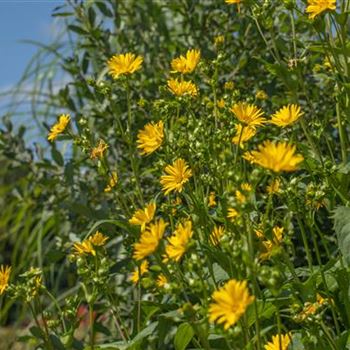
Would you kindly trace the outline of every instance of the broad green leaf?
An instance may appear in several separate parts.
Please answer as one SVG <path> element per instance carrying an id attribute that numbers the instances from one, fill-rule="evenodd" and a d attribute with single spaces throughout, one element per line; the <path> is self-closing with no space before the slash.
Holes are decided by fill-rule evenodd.
<path id="1" fill-rule="evenodd" d="M 178 328 L 175 336 L 174 345 L 176 350 L 185 350 L 187 346 L 190 342 L 194 335 L 194 331 L 192 327 L 189 323 L 182 323 Z"/>
<path id="2" fill-rule="evenodd" d="M 335 209 L 333 219 L 334 217 L 334 229 L 336 233 L 338 241 L 338 245 L 341 252 L 345 260 L 348 265 L 350 264 L 350 208 L 348 207 L 340 206 Z"/>

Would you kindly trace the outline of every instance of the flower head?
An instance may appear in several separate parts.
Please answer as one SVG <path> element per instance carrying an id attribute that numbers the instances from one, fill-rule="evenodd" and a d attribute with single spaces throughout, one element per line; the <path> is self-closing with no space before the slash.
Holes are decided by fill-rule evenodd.
<path id="1" fill-rule="evenodd" d="M 93 244 L 91 245 L 98 246 L 103 246 L 109 238 L 101 233 L 102 232 L 96 231 L 96 233 L 92 236 L 87 239 Z"/>
<path id="2" fill-rule="evenodd" d="M 267 93 L 263 90 L 258 90 L 255 95 L 255 98 L 258 99 L 263 100 L 267 100 L 268 98 L 268 97 Z"/>
<path id="3" fill-rule="evenodd" d="M 156 282 L 156 285 L 161 288 L 164 288 L 165 286 L 168 282 L 168 281 L 165 275 L 164 274 L 160 274 L 160 276 L 159 274 Z"/>
<path id="4" fill-rule="evenodd" d="M 89 240 L 84 240 L 82 243 L 78 242 L 74 243 L 73 248 L 75 251 L 73 252 L 77 255 L 82 256 L 86 254 L 90 254 L 91 255 L 96 256 L 96 251 L 91 241 Z"/>
<path id="5" fill-rule="evenodd" d="M 282 241 L 284 228 L 283 227 L 275 226 L 272 230 L 273 235 L 273 239 L 269 240 L 266 240 L 262 242 L 263 246 L 264 246 L 265 252 L 261 253 L 260 255 L 260 259 L 264 260 L 269 259 L 275 254 Z M 262 232 L 260 238 L 265 236 Z"/>
<path id="6" fill-rule="evenodd" d="M 211 233 L 211 234 L 209 237 L 210 242 L 215 246 L 219 244 L 221 238 L 224 234 L 225 229 L 224 228 L 223 226 L 215 226 Z"/>
<path id="7" fill-rule="evenodd" d="M 9 280 L 11 272 L 11 267 L 9 266 L 5 266 L 1 265 L 0 270 L 0 295 L 2 295 L 5 291 L 7 288 L 9 284 Z"/>
<path id="8" fill-rule="evenodd" d="M 288 105 L 283 107 L 279 110 L 272 116 L 271 123 L 283 128 L 293 123 L 299 119 L 303 114 L 303 112 L 301 112 L 300 106 L 299 106 L 295 104 Z"/>
<path id="9" fill-rule="evenodd" d="M 256 133 L 256 129 L 255 127 L 247 126 L 242 126 L 242 124 L 236 124 L 235 129 L 236 127 L 236 134 L 232 139 L 232 143 L 236 144 L 237 145 L 239 144 L 242 149 L 244 146 L 243 144 L 248 141 L 253 137 L 254 137 Z"/>
<path id="10" fill-rule="evenodd" d="M 167 83 L 169 91 L 173 93 L 174 95 L 179 96 L 183 96 L 187 95 L 192 96 L 192 97 L 197 96 L 198 92 L 196 85 L 190 81 L 180 81 L 177 79 L 169 79 Z"/>
<path id="11" fill-rule="evenodd" d="M 279 193 L 281 190 L 280 188 L 281 184 L 281 180 L 277 178 L 278 179 L 275 179 L 271 182 L 270 183 L 266 188 L 267 191 L 270 195 Z"/>
<path id="12" fill-rule="evenodd" d="M 208 206 L 211 207 L 215 207 L 217 204 L 216 199 L 216 195 L 214 191 L 210 192 L 208 199 Z"/>
<path id="13" fill-rule="evenodd" d="M 254 127 L 262 125 L 266 122 L 266 119 L 262 117 L 263 113 L 263 111 L 254 105 L 253 104 L 249 104 L 245 102 L 239 102 L 232 106 L 230 110 L 240 122 L 251 127 Z"/>
<path id="14" fill-rule="evenodd" d="M 225 101 L 222 97 L 221 99 L 217 101 L 217 107 L 221 109 L 225 107 Z"/>
<path id="15" fill-rule="evenodd" d="M 186 252 L 189 241 L 193 234 L 192 227 L 192 223 L 189 219 L 183 223 L 185 224 L 179 223 L 177 226 L 172 236 L 168 238 L 168 244 L 166 247 L 166 260 L 168 258 L 177 261 L 179 261 L 185 252 Z"/>
<path id="16" fill-rule="evenodd" d="M 67 114 L 63 114 L 59 116 L 59 120 L 51 127 L 48 137 L 48 140 L 51 141 L 55 140 L 59 134 L 63 133 L 69 123 L 70 119 L 70 116 Z"/>
<path id="17" fill-rule="evenodd" d="M 111 176 L 110 177 L 107 185 L 104 190 L 104 192 L 111 192 L 114 187 L 116 186 L 118 179 L 118 177 L 117 172 L 112 172 Z"/>
<path id="18" fill-rule="evenodd" d="M 167 225 L 162 218 L 154 224 L 150 224 L 149 226 L 141 235 L 139 242 L 134 244 L 134 251 L 133 258 L 137 260 L 141 260 L 155 252 L 158 246 L 160 239 L 163 237 L 165 229 Z"/>
<path id="19" fill-rule="evenodd" d="M 171 191 L 182 192 L 184 184 L 189 181 L 189 178 L 193 175 L 191 170 L 184 160 L 180 158 L 174 161 L 172 165 L 167 165 L 165 168 L 165 173 L 168 175 L 162 175 L 160 181 L 160 182 L 163 187 L 163 191 L 165 191 L 165 195 L 169 194 Z"/>
<path id="20" fill-rule="evenodd" d="M 97 158 L 102 159 L 106 150 L 108 149 L 108 145 L 106 144 L 104 140 L 99 140 L 99 144 L 91 150 L 90 157 L 91 159 L 95 159 Z"/>
<path id="21" fill-rule="evenodd" d="M 289 172 L 297 170 L 298 166 L 304 159 L 301 154 L 295 154 L 296 147 L 285 142 L 276 143 L 269 141 L 265 141 L 263 144 L 258 146 L 258 151 L 246 152 L 243 157 L 252 163 L 254 163 L 271 170 L 275 172 L 279 172 L 284 171 Z"/>
<path id="22" fill-rule="evenodd" d="M 156 210 L 156 205 L 154 202 L 150 202 L 144 209 L 140 209 L 135 212 L 133 216 L 128 222 L 132 225 L 136 225 L 141 226 L 141 231 L 144 231 L 145 228 L 148 223 L 152 221 Z"/>
<path id="23" fill-rule="evenodd" d="M 148 154 L 152 153 L 160 147 L 163 141 L 164 137 L 164 125 L 162 120 L 157 123 L 150 123 L 146 124 L 144 128 L 138 132 L 138 138 L 137 142 L 138 144 L 137 148 L 139 148 L 142 155 Z"/>
<path id="24" fill-rule="evenodd" d="M 254 300 L 254 296 L 251 296 L 247 287 L 247 281 L 239 281 L 232 279 L 226 283 L 223 287 L 213 293 L 212 297 L 213 301 L 209 307 L 209 321 L 218 323 L 219 324 L 224 324 L 224 329 L 226 330 L 237 322 L 245 312 L 247 308 Z"/>
<path id="25" fill-rule="evenodd" d="M 287 350 L 290 342 L 291 341 L 291 337 L 290 334 L 287 334 L 283 335 L 276 335 L 272 337 L 272 341 L 267 343 L 264 347 L 265 350 Z"/>
<path id="26" fill-rule="evenodd" d="M 323 12 L 327 10 L 335 10 L 336 8 L 336 0 L 308 0 L 308 5 L 306 9 L 306 11 L 309 15 L 309 19 L 313 19 L 317 16 Z"/>
<path id="27" fill-rule="evenodd" d="M 185 74 L 193 72 L 197 65 L 200 59 L 200 51 L 198 50 L 188 50 L 186 54 L 186 57 L 182 55 L 179 57 L 172 60 L 171 65 L 172 69 L 176 72 Z"/>
<path id="28" fill-rule="evenodd" d="M 233 208 L 229 208 L 228 211 L 227 218 L 232 222 L 236 221 L 235 220 L 239 215 L 238 211 L 237 210 Z"/>
<path id="29" fill-rule="evenodd" d="M 140 69 L 143 62 L 143 56 L 137 56 L 132 53 L 123 54 L 115 55 L 107 62 L 108 66 L 111 76 L 115 79 L 119 78 L 120 75 L 126 75 L 131 74 Z"/>
<path id="30" fill-rule="evenodd" d="M 148 272 L 148 270 L 149 264 L 147 260 L 143 260 L 140 266 L 141 267 L 136 267 L 130 278 L 131 281 L 135 284 L 137 284 L 140 279 L 140 277 L 144 275 L 144 274 Z"/>
<path id="31" fill-rule="evenodd" d="M 228 4 L 236 4 L 241 2 L 243 0 L 226 0 L 224 1 Z"/>

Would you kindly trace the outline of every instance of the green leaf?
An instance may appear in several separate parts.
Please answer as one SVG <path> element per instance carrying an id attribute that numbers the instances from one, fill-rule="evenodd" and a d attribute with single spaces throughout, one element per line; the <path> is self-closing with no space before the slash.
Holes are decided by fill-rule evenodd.
<path id="1" fill-rule="evenodd" d="M 338 241 L 338 245 L 341 252 L 345 260 L 348 265 L 350 264 L 350 208 L 348 207 L 340 206 L 335 209 L 333 218 L 334 220 L 334 229 L 336 233 Z"/>
<path id="2" fill-rule="evenodd" d="M 187 346 L 190 342 L 194 335 L 194 331 L 192 327 L 189 323 L 182 323 L 178 328 L 175 337 L 174 342 L 175 350 L 185 350 Z"/>
<path id="3" fill-rule="evenodd" d="M 35 326 L 34 326 L 30 328 L 30 331 L 33 336 L 39 339 L 43 339 L 45 338 L 43 333 L 41 329 L 39 327 Z"/>
<path id="4" fill-rule="evenodd" d="M 53 159 L 57 165 L 62 166 L 64 165 L 64 160 L 62 155 L 57 149 L 53 147 L 51 150 L 51 154 Z"/>
<path id="5" fill-rule="evenodd" d="M 68 25 L 68 29 L 69 29 L 74 32 L 81 35 L 85 35 L 89 33 L 88 32 L 82 28 L 78 26 L 74 25 Z"/>

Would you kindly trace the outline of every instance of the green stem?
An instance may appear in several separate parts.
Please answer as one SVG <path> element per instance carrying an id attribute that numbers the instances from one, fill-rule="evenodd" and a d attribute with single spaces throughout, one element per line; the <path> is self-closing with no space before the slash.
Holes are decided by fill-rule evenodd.
<path id="1" fill-rule="evenodd" d="M 93 308 L 93 304 L 91 303 L 89 303 L 89 318 L 90 336 L 90 346 L 91 350 L 95 349 L 94 348 L 94 319 L 93 312 L 94 312 Z"/>

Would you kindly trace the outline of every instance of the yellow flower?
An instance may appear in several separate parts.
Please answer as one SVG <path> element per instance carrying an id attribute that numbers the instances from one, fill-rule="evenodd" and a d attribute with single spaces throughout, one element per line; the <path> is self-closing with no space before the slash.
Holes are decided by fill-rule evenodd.
<path id="1" fill-rule="evenodd" d="M 224 1 L 228 4 L 237 4 L 241 2 L 243 0 L 226 0 Z"/>
<path id="2" fill-rule="evenodd" d="M 303 114 L 303 112 L 301 112 L 300 106 L 299 106 L 295 104 L 290 105 L 291 104 L 288 105 L 283 107 L 279 110 L 272 116 L 271 123 L 283 128 L 293 123 L 299 119 Z"/>
<path id="3" fill-rule="evenodd" d="M 278 179 L 274 179 L 267 187 L 267 191 L 270 195 L 273 194 L 279 193 L 281 190 L 280 191 L 281 180 L 277 178 Z"/>
<path id="4" fill-rule="evenodd" d="M 306 11 L 308 14 L 309 12 L 309 19 L 313 19 L 317 16 L 323 12 L 327 10 L 336 10 L 336 0 L 308 0 L 308 5 Z"/>
<path id="5" fill-rule="evenodd" d="M 256 100 L 257 99 L 264 100 L 268 99 L 268 96 L 264 90 L 258 90 L 255 95 Z"/>
<path id="6" fill-rule="evenodd" d="M 11 272 L 11 267 L 9 266 L 5 266 L 1 265 L 0 270 L 0 295 L 2 295 L 5 291 L 7 288 L 9 284 L 9 280 Z"/>
<path id="7" fill-rule="evenodd" d="M 155 252 L 158 246 L 160 240 L 163 236 L 165 229 L 167 225 L 162 218 L 154 224 L 150 224 L 149 226 L 141 235 L 139 242 L 134 244 L 134 249 L 133 258 L 137 260 L 141 260 Z"/>
<path id="8" fill-rule="evenodd" d="M 178 262 L 186 251 L 188 243 L 193 234 L 192 227 L 192 223 L 189 219 L 183 224 L 179 223 L 171 237 L 168 238 L 168 244 L 166 247 L 166 257 L 165 262 L 169 258 L 174 260 Z"/>
<path id="9" fill-rule="evenodd" d="M 102 232 L 96 231 L 96 233 L 92 236 L 87 239 L 95 246 L 103 246 L 109 238 L 101 233 Z"/>
<path id="10" fill-rule="evenodd" d="M 180 81 L 177 79 L 169 79 L 167 83 L 169 91 L 173 93 L 174 95 L 181 96 L 187 95 L 192 96 L 192 97 L 197 96 L 198 92 L 196 85 L 190 81 Z"/>
<path id="11" fill-rule="evenodd" d="M 265 252 L 260 254 L 260 259 L 264 260 L 269 259 L 273 256 L 276 251 L 276 250 L 280 245 L 282 241 L 284 228 L 282 227 L 275 226 L 272 231 L 273 233 L 273 239 L 271 240 L 267 240 L 263 242 L 262 243 L 265 249 Z"/>
<path id="12" fill-rule="evenodd" d="M 243 191 L 248 192 L 252 191 L 252 186 L 248 183 L 242 183 L 241 186 L 240 186 Z"/>
<path id="13" fill-rule="evenodd" d="M 167 165 L 165 168 L 165 173 L 169 175 L 162 175 L 160 181 L 160 182 L 163 187 L 163 191 L 165 191 L 165 195 L 169 194 L 171 191 L 182 192 L 184 184 L 189 181 L 189 178 L 193 175 L 191 170 L 184 160 L 180 158 L 174 161 L 172 165 Z"/>
<path id="14" fill-rule="evenodd" d="M 233 90 L 235 86 L 233 81 L 227 81 L 229 82 L 225 82 L 224 87 L 225 90 Z"/>
<path id="15" fill-rule="evenodd" d="M 239 102 L 232 106 L 230 110 L 240 122 L 251 127 L 254 127 L 262 125 L 266 122 L 266 119 L 262 117 L 263 113 L 263 111 L 254 105 L 253 104 L 249 104 L 245 102 Z"/>
<path id="16" fill-rule="evenodd" d="M 199 50 L 188 50 L 186 54 L 186 57 L 182 55 L 179 57 L 172 60 L 171 65 L 172 69 L 176 72 L 182 73 L 185 74 L 193 72 L 197 65 L 200 59 L 200 55 L 201 55 Z"/>
<path id="17" fill-rule="evenodd" d="M 291 336 L 288 332 L 288 334 L 282 335 L 276 335 L 272 337 L 272 341 L 267 343 L 264 347 L 265 350 L 287 350 L 291 340 Z"/>
<path id="18" fill-rule="evenodd" d="M 137 148 L 141 149 L 140 153 L 143 155 L 147 154 L 147 155 L 152 153 L 160 147 L 163 141 L 164 135 L 164 125 L 162 120 L 157 123 L 149 123 L 145 125 L 144 129 L 140 130 L 137 135 L 138 139 L 137 141 L 138 145 Z"/>
<path id="19" fill-rule="evenodd" d="M 90 157 L 91 159 L 95 159 L 97 158 L 102 159 L 106 150 L 107 150 L 108 146 L 103 140 L 99 140 L 99 144 L 91 150 Z"/>
<path id="20" fill-rule="evenodd" d="M 247 126 L 242 126 L 242 124 L 238 124 L 235 126 L 236 130 L 236 135 L 232 138 L 231 142 L 237 145 L 239 144 L 242 149 L 244 146 L 243 144 L 251 139 L 256 134 L 256 130 L 255 127 Z"/>
<path id="21" fill-rule="evenodd" d="M 229 208 L 228 211 L 227 218 L 230 219 L 231 222 L 234 222 L 236 218 L 237 216 L 238 218 L 239 214 L 237 210 L 233 208 Z"/>
<path id="22" fill-rule="evenodd" d="M 247 281 L 239 281 L 232 279 L 227 282 L 223 287 L 213 293 L 212 297 L 213 301 L 209 307 L 209 321 L 218 323 L 219 324 L 224 324 L 224 329 L 226 330 L 237 322 L 245 312 L 247 308 L 254 300 L 254 296 L 251 296 L 247 287 Z"/>
<path id="23" fill-rule="evenodd" d="M 143 276 L 146 272 L 147 274 L 148 270 L 149 264 L 147 260 L 145 260 L 141 263 L 140 267 L 136 267 L 130 278 L 131 281 L 135 284 L 137 284 L 140 279 L 140 276 Z"/>
<path id="24" fill-rule="evenodd" d="M 243 194 L 238 190 L 236 190 L 235 193 L 235 197 L 237 201 L 241 204 L 244 204 L 246 201 L 246 196 Z"/>
<path id="25" fill-rule="evenodd" d="M 225 42 L 225 38 L 224 35 L 218 35 L 220 36 L 216 36 L 214 39 L 214 43 L 216 47 L 217 46 L 221 45 Z"/>
<path id="26" fill-rule="evenodd" d="M 223 108 L 225 107 L 225 100 L 223 99 L 221 99 L 217 101 L 217 107 L 222 109 Z"/>
<path id="27" fill-rule="evenodd" d="M 211 233 L 211 235 L 209 237 L 210 242 L 215 246 L 219 244 L 220 240 L 223 235 L 225 230 L 223 226 L 215 226 Z"/>
<path id="28" fill-rule="evenodd" d="M 59 118 L 58 122 L 54 124 L 51 128 L 48 136 L 48 140 L 51 141 L 55 140 L 59 134 L 63 133 L 67 126 L 70 120 L 70 116 L 67 114 L 63 114 L 59 116 Z"/>
<path id="29" fill-rule="evenodd" d="M 118 177 L 117 172 L 112 172 L 112 174 L 109 179 L 108 185 L 105 187 L 104 192 L 111 192 L 112 188 L 114 188 L 116 186 L 118 179 Z"/>
<path id="30" fill-rule="evenodd" d="M 304 159 L 301 154 L 295 154 L 296 147 L 285 142 L 281 142 L 277 143 L 269 141 L 265 141 L 263 144 L 258 146 L 258 151 L 246 152 L 243 157 L 252 163 L 254 163 L 271 170 L 275 172 L 279 172 L 284 171 L 289 172 L 297 170 L 298 166 Z"/>
<path id="31" fill-rule="evenodd" d="M 255 229 L 255 233 L 256 235 L 259 239 L 263 239 L 265 237 L 261 229 Z"/>
<path id="32" fill-rule="evenodd" d="M 128 222 L 132 225 L 136 225 L 141 226 L 141 231 L 145 230 L 147 224 L 152 221 L 153 218 L 156 210 L 156 205 L 154 202 L 150 202 L 144 209 L 140 209 L 135 212 L 133 216 Z"/>
<path id="33" fill-rule="evenodd" d="M 208 199 L 208 205 L 209 207 L 213 207 L 217 205 L 215 192 L 213 191 L 211 192 L 210 193 Z"/>
<path id="34" fill-rule="evenodd" d="M 73 247 L 75 251 L 74 253 L 80 256 L 82 256 L 86 254 L 90 254 L 94 256 L 96 256 L 96 252 L 91 241 L 89 240 L 84 240 L 83 242 L 79 243 L 80 242 L 74 243 Z"/>
<path id="35" fill-rule="evenodd" d="M 143 62 L 143 56 L 137 56 L 132 53 L 128 53 L 124 54 L 115 55 L 107 61 L 109 72 L 114 79 L 118 79 L 120 75 L 126 75 L 131 74 L 140 69 Z"/>
<path id="36" fill-rule="evenodd" d="M 160 276 L 159 274 L 156 282 L 156 285 L 161 288 L 164 288 L 165 286 L 168 282 L 168 281 L 165 275 L 164 274 L 160 274 Z"/>

